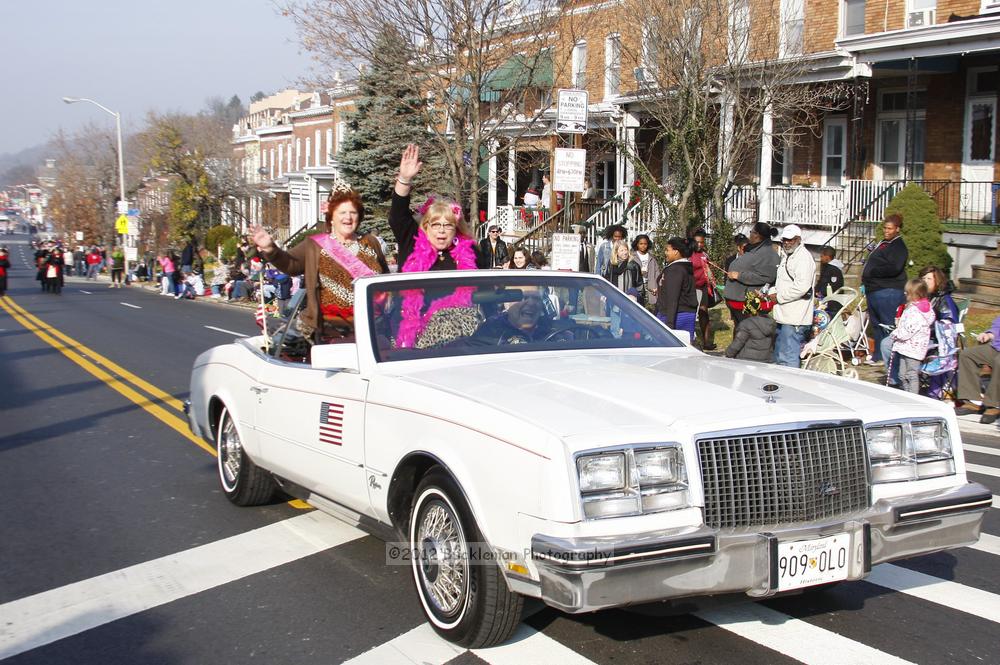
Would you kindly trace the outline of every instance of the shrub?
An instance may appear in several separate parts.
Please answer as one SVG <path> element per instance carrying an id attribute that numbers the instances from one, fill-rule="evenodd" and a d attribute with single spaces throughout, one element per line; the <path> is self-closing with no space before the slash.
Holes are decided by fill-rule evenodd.
<path id="1" fill-rule="evenodd" d="M 225 242 L 231 238 L 235 238 L 236 234 L 233 228 L 227 225 L 215 225 L 206 232 L 205 239 L 205 247 L 211 252 L 216 253 L 220 245 L 225 245 Z"/>
<path id="2" fill-rule="evenodd" d="M 926 266 L 937 266 L 950 275 L 952 259 L 943 240 L 943 228 L 937 213 L 937 204 L 918 184 L 911 183 L 896 195 L 886 208 L 885 215 L 898 214 L 903 218 L 902 235 L 908 249 L 910 262 L 907 268 L 907 275 L 911 278 L 917 277 L 920 270 Z M 881 224 L 877 236 L 881 239 Z"/>
<path id="3" fill-rule="evenodd" d="M 237 254 L 238 242 L 236 236 L 234 235 L 231 237 L 226 239 L 222 244 L 222 255 L 223 259 L 226 263 L 230 263 L 234 262 Z"/>

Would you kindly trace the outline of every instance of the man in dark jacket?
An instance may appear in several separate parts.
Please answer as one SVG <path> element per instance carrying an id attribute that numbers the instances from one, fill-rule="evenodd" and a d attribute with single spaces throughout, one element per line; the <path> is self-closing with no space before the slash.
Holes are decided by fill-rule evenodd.
<path id="1" fill-rule="evenodd" d="M 500 228 L 495 225 L 491 225 L 488 230 L 487 237 L 480 241 L 479 246 L 478 267 L 482 269 L 501 268 L 506 264 L 509 258 L 509 252 L 506 244 L 500 237 Z"/>
<path id="2" fill-rule="evenodd" d="M 899 214 L 893 214 L 886 218 L 883 225 L 884 240 L 873 249 L 864 265 L 862 281 L 866 293 L 869 315 L 875 343 L 872 364 L 881 362 L 880 343 L 889 332 L 879 324 L 892 326 L 897 308 L 905 302 L 904 288 L 907 280 L 906 267 L 909 261 L 908 250 L 901 236 L 903 220 Z"/>

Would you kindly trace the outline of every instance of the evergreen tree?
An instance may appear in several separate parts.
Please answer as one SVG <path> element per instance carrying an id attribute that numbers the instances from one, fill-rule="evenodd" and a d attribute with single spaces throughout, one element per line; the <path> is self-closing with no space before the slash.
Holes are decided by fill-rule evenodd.
<path id="1" fill-rule="evenodd" d="M 379 56 L 359 78 L 359 97 L 356 103 L 356 110 L 347 116 L 348 131 L 344 139 L 338 161 L 342 176 L 361 196 L 367 211 L 366 227 L 381 235 L 388 234 L 387 214 L 402 152 L 407 144 L 415 143 L 420 146 L 423 168 L 414 185 L 412 200 L 419 203 L 431 191 L 454 197 L 454 192 L 447 191 L 443 161 L 432 147 L 427 129 L 428 116 L 426 102 L 419 89 L 407 84 L 413 80 L 397 74 L 409 57 L 408 43 L 394 30 L 387 30 L 380 35 Z"/>
<path id="2" fill-rule="evenodd" d="M 943 229 L 939 218 L 935 201 L 917 184 L 911 183 L 896 195 L 886 208 L 885 215 L 898 214 L 903 217 L 903 236 L 909 253 L 910 263 L 907 267 L 907 273 L 910 278 L 916 278 L 920 270 L 927 266 L 937 266 L 949 275 L 952 259 L 943 240 Z M 877 237 L 881 237 L 881 230 Z"/>

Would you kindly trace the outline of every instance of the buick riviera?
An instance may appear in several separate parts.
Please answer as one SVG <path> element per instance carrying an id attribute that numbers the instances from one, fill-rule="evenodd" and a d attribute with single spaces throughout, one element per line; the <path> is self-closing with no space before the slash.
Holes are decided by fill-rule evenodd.
<path id="1" fill-rule="evenodd" d="M 289 494 L 404 546 L 417 595 L 428 620 L 440 635 L 465 647 L 482 647 L 507 640 L 519 621 L 525 596 L 570 613 L 694 596 L 741 594 L 758 599 L 862 578 L 880 563 L 975 543 L 992 498 L 987 488 L 967 480 L 958 422 L 947 406 L 900 391 L 823 374 L 704 355 L 607 282 L 591 275 L 542 271 L 480 271 L 385 275 L 355 281 L 355 340 L 311 347 L 296 331 L 297 298 L 273 334 L 240 340 L 203 352 L 194 363 L 188 410 L 191 429 L 217 448 L 221 489 L 237 505 L 252 506 Z"/>

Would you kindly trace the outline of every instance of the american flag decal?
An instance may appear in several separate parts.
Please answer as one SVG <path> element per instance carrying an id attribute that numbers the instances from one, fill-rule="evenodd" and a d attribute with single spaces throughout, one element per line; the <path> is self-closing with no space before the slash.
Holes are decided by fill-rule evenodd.
<path id="1" fill-rule="evenodd" d="M 341 404 L 322 402 L 321 406 L 319 422 L 319 438 L 320 442 L 332 445 L 341 446 L 343 442 L 342 437 L 344 406 Z"/>

